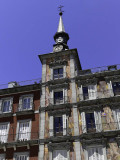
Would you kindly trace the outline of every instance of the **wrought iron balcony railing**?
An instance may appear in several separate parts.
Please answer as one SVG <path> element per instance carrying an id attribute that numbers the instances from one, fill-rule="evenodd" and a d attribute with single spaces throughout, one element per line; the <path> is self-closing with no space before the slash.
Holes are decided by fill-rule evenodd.
<path id="1" fill-rule="evenodd" d="M 77 75 L 81 76 L 91 74 L 99 73 L 104 72 L 108 72 L 116 70 L 119 70 L 120 68 L 120 64 L 118 64 L 116 65 L 106 66 L 93 68 L 91 69 L 84 70 L 76 71 L 76 77 Z"/>
<path id="2" fill-rule="evenodd" d="M 34 110 L 34 106 L 33 102 L 31 103 L 23 103 L 18 105 L 17 112 L 25 111 L 30 110 Z"/>
<path id="3" fill-rule="evenodd" d="M 77 101 L 90 100 L 99 99 L 103 98 L 107 98 L 111 97 L 118 96 L 120 95 L 120 90 L 114 91 L 111 89 L 105 89 L 107 90 L 92 92 L 85 93 L 83 94 L 79 94 L 77 100 Z"/>
<path id="4" fill-rule="evenodd" d="M 107 123 L 95 124 L 96 123 L 92 124 L 94 123 L 89 123 L 85 125 L 82 125 L 81 128 L 82 132 L 85 133 L 93 133 L 100 132 L 113 131 L 120 130 L 120 122 L 109 122 L 111 123 Z"/>
<path id="5" fill-rule="evenodd" d="M 46 75 L 42 75 L 46 77 L 46 81 L 57 80 L 58 79 L 69 78 L 70 77 L 67 72 L 63 72 L 62 74 L 56 74 Z"/>
<path id="6" fill-rule="evenodd" d="M 34 140 L 38 140 L 39 138 L 39 133 L 37 132 L 27 132 L 23 133 L 13 134 L 0 135 L 0 143 L 4 144 L 2 143 L 8 143 L 20 141 L 25 141 Z"/>
<path id="7" fill-rule="evenodd" d="M 49 136 L 55 136 L 53 137 L 62 136 L 68 135 L 66 136 L 71 135 L 72 135 L 72 129 L 68 128 L 70 127 L 64 128 L 62 127 L 64 126 L 59 126 L 61 127 L 55 127 L 55 129 L 49 129 Z"/>
<path id="8" fill-rule="evenodd" d="M 70 103 L 70 98 L 67 96 L 66 96 L 62 98 L 61 97 L 55 98 L 51 98 L 47 101 L 49 101 L 49 105 L 56 105 L 63 104 Z"/>

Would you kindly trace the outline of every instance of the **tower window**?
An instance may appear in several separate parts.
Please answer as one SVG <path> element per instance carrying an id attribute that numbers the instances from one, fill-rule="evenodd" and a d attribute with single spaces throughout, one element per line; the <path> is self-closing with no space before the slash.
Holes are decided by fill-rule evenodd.
<path id="1" fill-rule="evenodd" d="M 54 79 L 58 79 L 63 78 L 63 68 L 56 68 L 58 69 L 54 69 L 53 72 L 53 77 Z"/>
<path id="2" fill-rule="evenodd" d="M 94 113 L 86 113 L 86 125 L 88 134 L 90 132 L 95 132 L 95 122 Z"/>
<path id="3" fill-rule="evenodd" d="M 54 135 L 57 136 L 63 135 L 63 122 L 62 117 L 55 117 L 54 120 Z"/>
<path id="4" fill-rule="evenodd" d="M 58 104 L 63 103 L 63 91 L 58 91 L 60 92 L 54 92 L 54 104 Z"/>

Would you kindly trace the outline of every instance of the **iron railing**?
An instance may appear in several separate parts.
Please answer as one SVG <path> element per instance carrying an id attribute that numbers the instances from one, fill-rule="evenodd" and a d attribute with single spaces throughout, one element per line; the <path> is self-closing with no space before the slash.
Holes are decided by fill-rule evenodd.
<path id="1" fill-rule="evenodd" d="M 34 110 L 34 103 L 33 102 L 31 103 L 23 103 L 18 105 L 17 112 L 25 111 L 30 110 Z"/>
<path id="2" fill-rule="evenodd" d="M 12 82 L 16 84 L 12 87 L 15 88 L 13 87 L 18 87 L 27 85 L 40 84 L 42 82 L 41 79 L 42 78 L 37 78 L 39 79 L 26 80 L 27 81 L 14 82 Z M 8 87 L 8 85 L 9 83 L 5 84 L 1 84 L 0 86 L 0 90 L 3 89 L 7 89 Z"/>
<path id="3" fill-rule="evenodd" d="M 72 134 L 72 129 L 68 128 L 70 127 L 64 128 L 62 127 L 64 126 L 59 126 L 61 127 L 55 127 L 55 129 L 49 129 L 49 136 L 52 136 L 50 135 L 54 136 L 54 137 L 67 135 L 67 136 Z"/>
<path id="4" fill-rule="evenodd" d="M 91 133 L 102 132 L 111 131 L 115 131 L 120 130 L 120 122 L 111 122 L 109 123 L 100 123 L 102 124 L 89 123 L 85 125 L 82 125 L 81 128 L 82 132 L 85 133 Z"/>
<path id="5" fill-rule="evenodd" d="M 66 96 L 62 98 L 58 97 L 59 98 L 49 98 L 48 103 L 49 101 L 49 105 L 56 105 L 63 104 L 70 103 L 70 98 L 67 96 Z"/>
<path id="6" fill-rule="evenodd" d="M 120 95 L 120 90 L 118 91 L 113 91 L 113 89 L 107 89 L 105 90 L 93 92 L 90 92 L 82 94 L 79 94 L 77 100 L 77 101 L 82 100 L 80 101 L 87 100 L 91 100 L 96 99 L 107 98 L 111 97 L 118 96 Z"/>
<path id="7" fill-rule="evenodd" d="M 35 140 L 39 139 L 39 132 L 28 132 L 24 133 L 12 134 L 0 135 L 0 143 L 8 143 L 20 141 L 24 141 Z"/>
<path id="8" fill-rule="evenodd" d="M 46 77 L 46 81 L 57 80 L 58 79 L 69 78 L 69 76 L 67 72 L 63 72 L 62 74 L 52 74 L 48 75 L 50 74 L 46 75 L 42 75 Z"/>
<path id="9" fill-rule="evenodd" d="M 97 73 L 106 72 L 117 70 L 119 70 L 120 68 L 120 64 L 115 65 L 107 66 L 93 68 L 85 70 L 76 71 L 76 76 L 79 75 L 79 76 L 82 75 L 80 76 L 84 75 L 93 74 Z"/>

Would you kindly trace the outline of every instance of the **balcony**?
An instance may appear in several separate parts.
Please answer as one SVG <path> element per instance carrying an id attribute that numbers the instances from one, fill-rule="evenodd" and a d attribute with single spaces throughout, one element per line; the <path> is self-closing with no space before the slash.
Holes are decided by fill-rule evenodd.
<path id="1" fill-rule="evenodd" d="M 71 129 L 67 127 L 68 128 L 63 128 L 63 126 L 59 126 L 61 127 L 56 127 L 56 129 L 49 129 L 49 136 L 53 135 L 51 136 L 55 137 L 68 136 L 72 135 L 72 129 Z"/>
<path id="2" fill-rule="evenodd" d="M 120 90 L 118 91 L 113 91 L 112 89 L 108 89 L 106 90 L 94 92 L 91 92 L 83 94 L 79 94 L 77 98 L 77 102 L 82 101 L 93 100 L 97 99 L 106 98 L 118 96 L 120 96 Z"/>
<path id="3" fill-rule="evenodd" d="M 50 98 L 49 101 L 49 105 L 60 105 L 70 103 L 70 99 L 67 95 L 66 97 L 60 98 L 61 97 L 55 98 Z"/>
<path id="4" fill-rule="evenodd" d="M 109 122 L 111 123 L 107 123 L 95 124 L 96 123 L 92 124 L 94 123 L 89 123 L 81 128 L 83 133 L 96 133 L 100 132 L 115 131 L 120 130 L 120 122 Z"/>
<path id="5" fill-rule="evenodd" d="M 28 132 L 24 133 L 12 134 L 4 135 L 0 135 L 0 148 L 6 147 L 7 148 L 11 148 L 15 146 L 23 146 L 34 145 L 38 144 L 39 134 L 38 132 Z"/>
<path id="6" fill-rule="evenodd" d="M 46 75 L 46 81 L 56 81 L 59 80 L 59 82 L 65 81 L 63 80 L 70 77 L 67 72 L 63 72 L 62 74 L 58 74 L 44 75 L 45 77 Z M 54 82 L 54 83 L 55 83 L 56 82 Z"/>
<path id="7" fill-rule="evenodd" d="M 116 65 L 106 66 L 94 68 L 85 70 L 81 70 L 76 72 L 76 76 L 83 76 L 91 74 L 101 73 L 104 72 L 108 72 L 118 70 L 120 70 L 120 64 L 118 64 Z"/>
<path id="8" fill-rule="evenodd" d="M 16 115 L 20 115 L 33 114 L 34 112 L 34 103 L 33 102 L 31 103 L 25 103 L 19 104 L 17 110 Z"/>

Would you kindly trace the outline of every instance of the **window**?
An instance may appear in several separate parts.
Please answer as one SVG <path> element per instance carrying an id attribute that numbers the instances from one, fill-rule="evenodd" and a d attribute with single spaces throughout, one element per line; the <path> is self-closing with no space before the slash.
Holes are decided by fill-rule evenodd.
<path id="1" fill-rule="evenodd" d="M 101 111 L 94 111 L 94 113 L 89 113 L 81 112 L 82 126 L 82 132 L 84 133 L 89 132 L 87 133 L 92 132 L 101 132 L 102 128 L 101 117 Z"/>
<path id="2" fill-rule="evenodd" d="M 88 156 L 87 160 L 105 160 L 105 156 L 103 147 L 90 147 L 92 148 L 88 148 Z"/>
<path id="3" fill-rule="evenodd" d="M 58 91 L 60 92 L 54 92 L 54 104 L 58 104 L 63 103 L 63 91 Z"/>
<path id="4" fill-rule="evenodd" d="M 97 89 L 96 90 L 96 85 L 90 85 L 87 87 L 83 87 L 83 100 L 87 100 L 90 99 L 88 100 L 96 99 Z"/>
<path id="5" fill-rule="evenodd" d="M 117 96 L 115 95 L 120 95 L 120 82 L 115 82 L 112 84 L 114 95 Z"/>
<path id="6" fill-rule="evenodd" d="M 23 110 L 26 110 L 31 108 L 32 107 L 31 102 L 31 98 L 29 97 L 25 98 L 23 100 Z"/>
<path id="7" fill-rule="evenodd" d="M 26 96 L 21 96 L 19 99 L 19 104 L 18 111 L 30 110 L 33 109 L 33 95 L 24 95 Z"/>
<path id="8" fill-rule="evenodd" d="M 59 136 L 63 134 L 63 122 L 62 117 L 55 117 L 54 120 L 54 135 L 57 136 L 58 135 Z"/>
<path id="9" fill-rule="evenodd" d="M 95 122 L 94 113 L 86 113 L 86 125 L 88 134 L 90 132 L 95 132 L 96 131 L 95 126 Z"/>
<path id="10" fill-rule="evenodd" d="M 3 108 L 3 113 L 8 112 L 10 112 L 11 111 L 10 100 L 4 100 L 3 102 L 3 106 L 2 110 Z"/>
<path id="11" fill-rule="evenodd" d="M 88 87 L 83 87 L 83 99 L 85 100 L 89 99 L 88 94 Z"/>
<path id="12" fill-rule="evenodd" d="M 55 136 L 59 136 L 66 135 L 67 127 L 67 119 L 65 114 L 59 117 L 54 117 L 54 134 Z"/>
<path id="13" fill-rule="evenodd" d="M 31 129 L 30 121 L 22 121 L 18 123 L 18 140 L 29 140 L 30 139 L 30 135 Z"/>
<path id="14" fill-rule="evenodd" d="M 67 151 L 65 150 L 54 150 L 53 153 L 53 160 L 67 160 Z"/>
<path id="15" fill-rule="evenodd" d="M 8 135 L 9 127 L 9 123 L 2 123 L 4 124 L 0 124 L 0 142 L 5 143 L 7 142 Z"/>
<path id="16" fill-rule="evenodd" d="M 16 157 L 13 159 L 18 160 L 28 160 L 29 158 L 29 154 L 25 152 L 21 152 L 23 153 L 15 153 L 14 157 Z"/>
<path id="17" fill-rule="evenodd" d="M 0 154 L 0 160 L 5 160 L 5 154 Z"/>
<path id="18" fill-rule="evenodd" d="M 56 68 L 58 69 L 54 69 L 53 72 L 53 77 L 54 79 L 58 79 L 63 78 L 63 68 Z"/>

